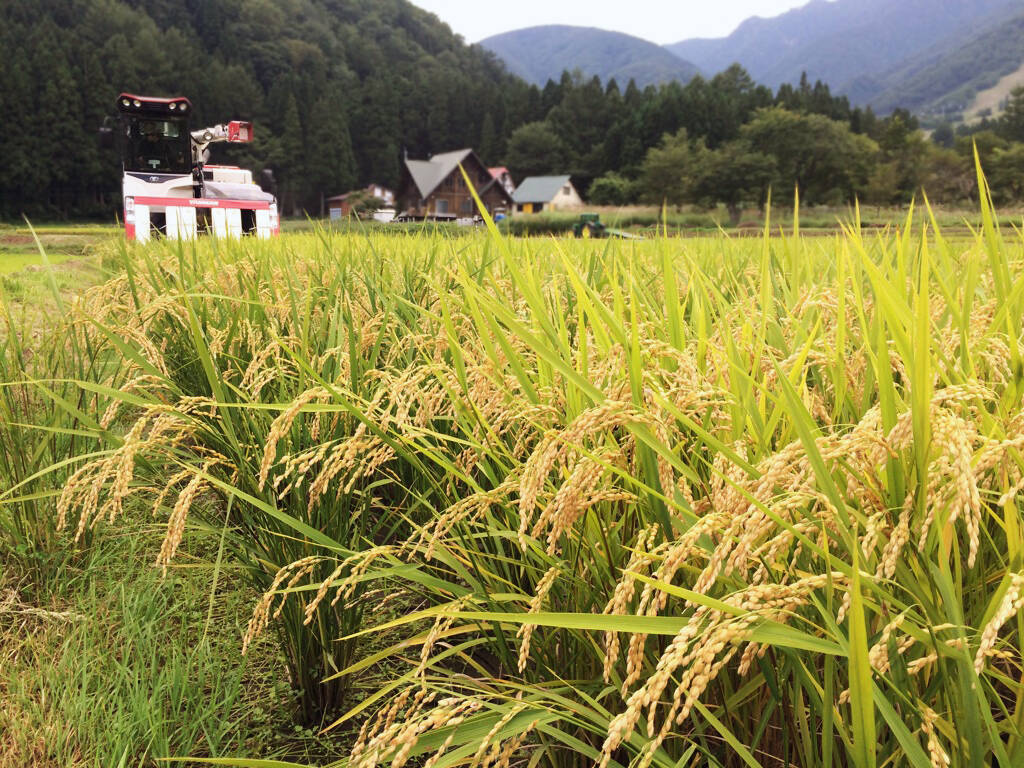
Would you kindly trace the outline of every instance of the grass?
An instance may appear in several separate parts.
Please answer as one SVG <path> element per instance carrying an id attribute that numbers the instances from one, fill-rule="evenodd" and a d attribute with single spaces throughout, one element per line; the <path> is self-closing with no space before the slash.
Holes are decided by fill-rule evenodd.
<path id="1" fill-rule="evenodd" d="M 157 608 L 83 589 L 71 604 L 117 616 L 133 637 L 163 638 L 171 674 L 137 660 L 126 679 L 110 666 L 108 706 L 130 714 L 135 673 L 170 691 L 180 678 L 209 680 L 203 662 L 173 653 L 191 642 L 208 599 L 175 599 L 177 579 L 222 568 L 239 603 L 262 594 L 246 627 L 236 611 L 209 622 L 209 645 L 271 655 L 281 667 L 234 685 L 225 650 L 214 654 L 221 694 L 189 704 L 198 724 L 167 741 L 158 728 L 130 738 L 133 760 L 150 749 L 196 757 L 274 756 L 276 746 L 241 736 L 249 707 L 261 707 L 338 747 L 302 761 L 343 757 L 342 765 L 720 766 L 1018 765 L 1024 758 L 1022 525 L 1015 495 L 1024 485 L 1024 273 L 1021 230 L 1000 228 L 986 196 L 972 232 L 951 237 L 927 209 L 907 213 L 904 224 L 872 231 L 854 210 L 841 232 L 805 237 L 803 217 L 766 224 L 761 237 L 710 236 L 601 242 L 418 231 L 403 236 L 314 230 L 268 242 L 155 244 L 107 253 L 117 275 L 56 312 L 54 336 L 4 353 L 0 543 L 34 580 L 31 603 L 49 606 L 79 559 L 104 558 L 151 517 L 147 565 L 128 559 L 110 581 L 132 583 Z M 65 690 L 52 678 L 35 689 L 79 701 L 89 663 L 68 664 Z M 282 668 L 293 686 L 296 708 L 275 711 Z M 97 742 L 89 758 L 117 762 L 121 743 Z M 152 633 L 153 617 L 177 612 L 182 625 Z M 32 556 L 57 558 L 56 573 L 32 566 Z"/>
<path id="2" fill-rule="evenodd" d="M 343 756 L 354 736 L 340 731 L 323 738 L 316 729 L 294 724 L 298 704 L 277 646 L 267 638 L 257 642 L 243 659 L 239 643 L 257 597 L 239 576 L 237 566 L 217 562 L 219 531 L 194 530 L 183 545 L 180 562 L 164 577 L 152 564 L 163 533 L 140 513 L 129 525 L 107 534 L 61 570 L 61 581 L 43 597 L 14 559 L 0 573 L 0 768 L 28 766 L 71 768 L 156 765 L 159 760 L 180 755 L 234 757 L 250 755 L 324 763 Z M 381 672 L 374 672 L 362 684 L 378 685 Z"/>
<path id="3" fill-rule="evenodd" d="M 103 266 L 100 253 L 116 234 L 115 229 L 93 225 L 68 227 L 43 226 L 37 231 L 38 245 L 30 229 L 0 228 L 0 290 L 21 334 L 30 337 L 48 325 L 54 309 L 57 293 L 68 301 L 90 286 L 99 283 L 108 275 Z M 0 338 L 4 338 L 11 329 L 5 324 L 0 330 Z M 39 251 L 39 245 L 46 250 L 46 262 Z"/>
<path id="4" fill-rule="evenodd" d="M 0 274 L 7 275 L 33 267 L 41 268 L 40 257 L 37 251 L 20 252 L 16 251 L 2 251 L 0 255 Z M 74 259 L 75 254 L 56 254 L 52 258 L 51 265 L 58 266 Z"/>
<path id="5" fill-rule="evenodd" d="M 255 694 L 271 700 L 287 700 L 237 662 L 236 634 L 227 629 L 247 612 L 243 590 L 229 590 L 230 601 L 213 601 L 214 612 L 208 617 L 210 567 L 194 572 L 187 564 L 164 581 L 149 565 L 153 531 L 141 526 L 110 537 L 63 571 L 61 585 L 50 593 L 42 608 L 32 599 L 35 589 L 23 595 L 15 573 L 4 574 L 4 662 L 0 685 L 0 765 L 79 766 L 149 766 L 158 758 L 183 754 L 237 754 L 252 750 L 271 752 L 274 730 L 267 717 L 261 721 L 249 697 Z M 210 620 L 218 623 L 220 631 L 208 633 Z"/>

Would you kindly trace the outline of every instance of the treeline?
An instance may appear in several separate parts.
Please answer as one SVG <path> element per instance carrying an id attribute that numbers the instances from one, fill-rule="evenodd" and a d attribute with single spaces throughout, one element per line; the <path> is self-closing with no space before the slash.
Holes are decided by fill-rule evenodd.
<path id="1" fill-rule="evenodd" d="M 622 95 L 613 81 L 602 91 L 600 82 L 564 77 L 558 87 L 549 84 L 547 92 L 557 88 L 558 103 L 542 121 L 523 126 L 510 136 L 508 158 L 511 169 L 536 174 L 568 166 L 587 188 L 589 200 L 595 204 L 622 205 L 633 203 L 727 205 L 736 218 L 744 206 L 763 204 L 772 188 L 788 200 L 797 186 L 806 204 L 843 204 L 855 200 L 874 205 L 902 205 L 926 191 L 933 202 L 952 203 L 969 200 L 977 194 L 973 149 L 976 143 L 998 203 L 1024 200 L 1024 89 L 1015 90 L 1001 118 L 954 132 L 948 124 L 928 135 L 913 115 L 900 109 L 882 118 L 869 109 L 852 108 L 845 97 L 835 97 L 825 83 L 810 84 L 805 76 L 797 86 L 784 85 L 775 93 L 754 83 L 745 71 L 736 65 L 708 81 L 699 78 L 684 86 L 674 84 L 641 92 L 629 87 Z"/>
<path id="2" fill-rule="evenodd" d="M 804 187 L 807 203 L 860 199 L 888 203 L 905 202 L 925 185 L 936 200 L 967 198 L 974 191 L 968 151 L 928 142 L 909 113 L 898 111 L 883 119 L 832 94 L 827 84 L 803 81 L 772 92 L 736 65 L 709 79 L 644 88 L 567 73 L 541 88 L 524 83 L 481 47 L 467 45 L 434 17 L 403 0 L 15 0 L 0 4 L 0 107 L 7 126 L 0 136 L 0 216 L 109 216 L 119 208 L 119 161 L 114 152 L 99 148 L 95 131 L 114 111 L 114 97 L 122 90 L 154 95 L 186 95 L 194 102 L 197 127 L 232 119 L 254 120 L 256 140 L 250 146 L 217 148 L 218 157 L 258 170 L 272 169 L 284 213 L 320 213 L 323 198 L 370 182 L 397 185 L 404 151 L 415 157 L 471 146 L 490 164 L 508 164 L 517 180 L 532 174 L 569 173 L 594 202 L 725 202 L 731 206 L 762 201 L 768 188 Z M 1020 161 L 1014 138 L 994 134 L 986 158 L 994 172 Z"/>

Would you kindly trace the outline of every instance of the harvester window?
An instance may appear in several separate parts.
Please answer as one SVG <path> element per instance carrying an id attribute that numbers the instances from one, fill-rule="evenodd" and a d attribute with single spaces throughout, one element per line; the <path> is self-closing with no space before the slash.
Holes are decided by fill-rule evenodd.
<path id="1" fill-rule="evenodd" d="M 191 173 L 191 144 L 185 128 L 184 121 L 153 118 L 145 116 L 134 116 L 127 120 L 125 163 L 126 170 L 163 173 Z"/>
<path id="2" fill-rule="evenodd" d="M 245 235 L 255 235 L 257 232 L 257 228 L 256 211 L 251 209 L 241 209 L 241 219 L 242 233 Z"/>

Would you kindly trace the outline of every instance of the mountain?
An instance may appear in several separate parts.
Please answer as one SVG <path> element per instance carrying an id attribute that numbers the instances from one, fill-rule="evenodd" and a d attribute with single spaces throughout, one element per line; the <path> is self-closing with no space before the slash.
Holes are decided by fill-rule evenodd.
<path id="1" fill-rule="evenodd" d="M 622 33 L 584 27 L 549 25 L 517 30 L 484 39 L 480 44 L 494 53 L 505 62 L 510 71 L 537 85 L 544 86 L 549 79 L 557 81 L 564 71 L 579 69 L 587 76 L 597 75 L 605 82 L 614 77 L 622 87 L 634 78 L 640 87 L 676 80 L 686 83 L 699 73 L 699 69 L 689 62 L 653 43 Z"/>
<path id="2" fill-rule="evenodd" d="M 971 111 L 977 95 L 992 89 L 993 104 L 997 109 L 1000 98 L 1004 98 L 1012 85 L 1024 83 L 1024 10 L 1015 17 L 1002 21 L 964 41 L 960 36 L 942 41 L 919 54 L 888 73 L 866 82 L 855 83 L 850 89 L 867 90 L 874 108 L 883 113 L 900 106 L 922 114 L 943 115 L 961 114 Z M 996 88 L 1002 82 L 1003 88 Z"/>
<path id="3" fill-rule="evenodd" d="M 672 52 L 708 72 L 719 72 L 733 62 L 739 62 L 759 81 L 772 86 L 798 81 L 804 71 L 812 81 L 820 79 L 838 90 L 849 92 L 860 104 L 871 100 L 889 87 L 888 78 L 914 57 L 938 54 L 936 47 L 942 40 L 958 49 L 972 37 L 1021 12 L 1020 0 L 813 0 L 806 5 L 773 18 L 749 18 L 727 38 L 686 40 L 666 47 Z"/>

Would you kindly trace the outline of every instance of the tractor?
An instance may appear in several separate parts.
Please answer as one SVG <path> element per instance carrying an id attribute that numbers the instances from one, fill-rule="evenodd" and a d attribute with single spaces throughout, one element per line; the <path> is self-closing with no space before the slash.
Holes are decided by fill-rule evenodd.
<path id="1" fill-rule="evenodd" d="M 608 237 L 623 239 L 640 239 L 639 236 L 617 229 L 609 229 L 600 220 L 600 215 L 595 213 L 585 213 L 580 215 L 578 220 L 573 226 L 573 232 L 576 238 L 588 238 L 603 239 Z"/>

